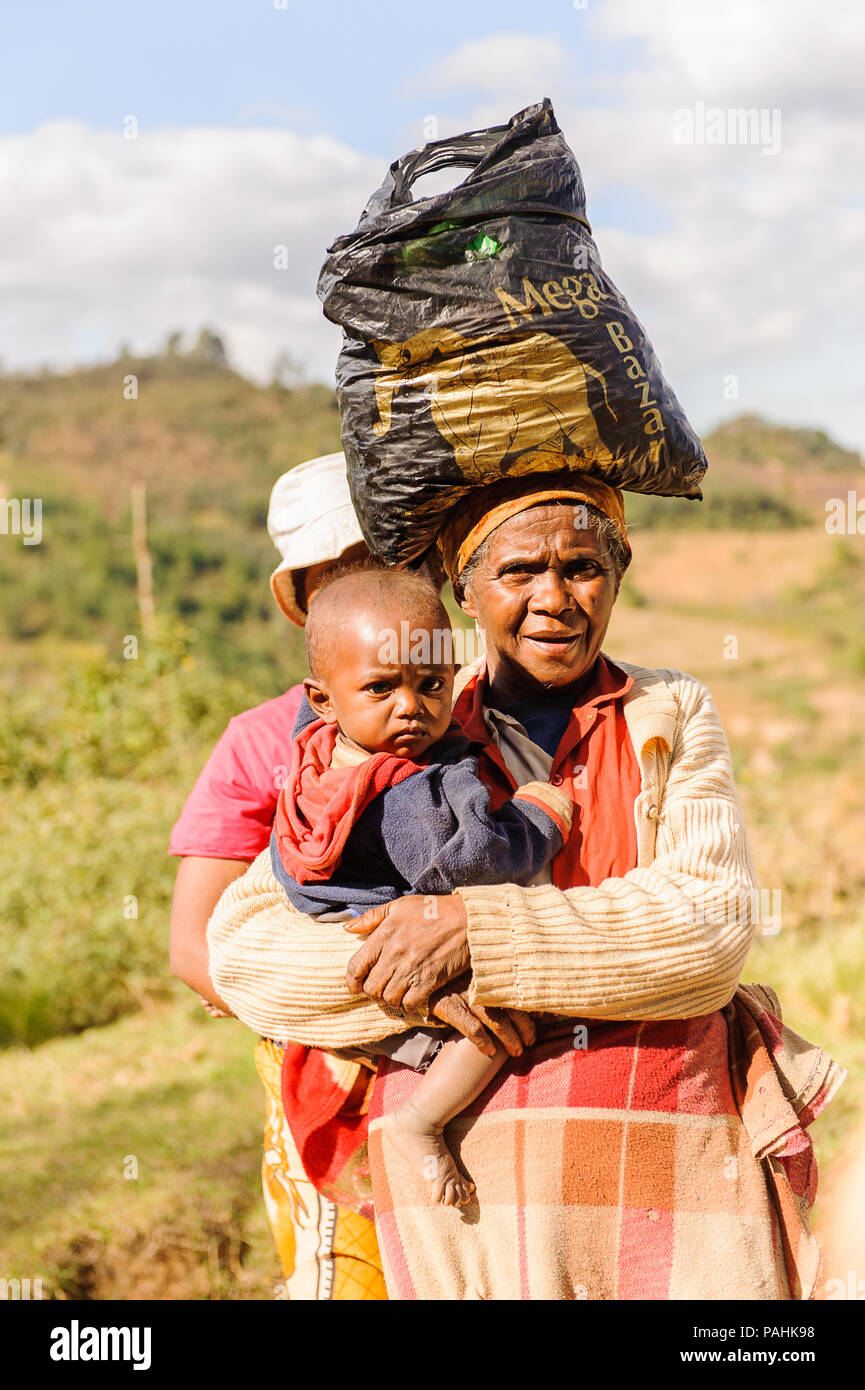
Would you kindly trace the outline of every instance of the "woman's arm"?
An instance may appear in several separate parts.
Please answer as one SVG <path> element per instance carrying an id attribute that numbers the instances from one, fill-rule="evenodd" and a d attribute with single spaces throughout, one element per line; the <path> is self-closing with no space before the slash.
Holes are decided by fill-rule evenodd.
<path id="1" fill-rule="evenodd" d="M 255 1031 L 277 1040 L 291 1040 L 305 1045 L 335 1048 L 369 1044 L 427 1021 L 426 1012 L 412 1016 L 381 1006 L 364 993 L 350 994 L 346 981 L 348 964 L 357 951 L 358 937 L 347 932 L 344 924 L 323 922 L 293 911 L 271 871 L 268 850 L 223 895 L 208 926 L 211 974 L 238 1018 Z M 434 925 L 423 917 L 423 953 L 427 968 L 436 959 L 441 967 L 431 975 L 431 994 L 439 982 L 454 981 L 430 1000 L 429 1016 L 460 1032 L 491 1056 L 496 1038 L 514 1057 L 534 1041 L 534 1026 L 528 1018 L 503 1010 L 467 1005 L 463 965 L 456 969 L 459 959 L 468 964 L 467 950 L 449 950 L 450 919 Z M 459 917 L 464 920 L 462 904 L 456 899 L 416 899 L 423 915 L 425 904 L 439 901 L 454 902 Z M 385 909 L 374 909 L 366 916 L 374 919 Z"/>
<path id="2" fill-rule="evenodd" d="M 339 922 L 323 922 L 294 911 L 272 873 L 269 848 L 258 857 L 242 877 L 229 884 L 216 906 L 207 928 L 210 979 L 233 1013 L 250 1028 L 268 1038 L 330 1048 L 364 1045 L 417 1025 L 424 1020 L 420 1015 L 409 1018 L 364 996 L 351 996 L 346 985 L 346 968 L 359 943 Z"/>
<path id="3" fill-rule="evenodd" d="M 683 678 L 675 688 L 680 707 L 679 731 L 658 813 L 654 862 L 596 886 L 563 891 L 549 886 L 462 889 L 473 978 L 470 999 L 480 1003 L 606 1019 L 655 1019 L 703 1015 L 725 1006 L 734 993 L 752 937 L 757 883 L 741 807 L 735 789 L 728 746 L 710 694 L 699 682 Z"/>
<path id="4" fill-rule="evenodd" d="M 373 932 L 350 966 L 350 986 L 395 1007 L 422 1008 L 430 990 L 440 984 L 450 950 L 455 966 L 472 967 L 471 1003 L 606 1019 L 690 1017 L 722 1008 L 733 996 L 751 939 L 756 882 L 751 854 L 734 785 L 728 747 L 709 692 L 687 676 L 677 681 L 678 730 L 661 806 L 644 808 L 658 817 L 654 861 L 596 886 L 563 890 L 550 886 L 523 888 L 513 885 L 459 889 L 455 896 L 430 900 L 439 919 L 449 925 L 432 960 L 425 957 L 419 937 L 421 899 L 405 898 L 389 906 L 383 925 Z M 362 934 L 368 924 L 360 918 L 353 929 Z"/>

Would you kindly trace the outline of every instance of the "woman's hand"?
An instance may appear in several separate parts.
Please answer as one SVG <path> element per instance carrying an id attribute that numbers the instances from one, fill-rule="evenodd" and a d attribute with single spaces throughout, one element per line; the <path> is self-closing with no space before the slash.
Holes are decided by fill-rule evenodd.
<path id="1" fill-rule="evenodd" d="M 449 1025 L 471 1041 L 485 1055 L 492 1057 L 495 1053 L 495 1038 L 512 1057 L 522 1056 L 524 1048 L 534 1043 L 536 1035 L 534 1022 L 529 1015 L 515 1010 L 495 1008 L 487 1009 L 482 1005 L 468 1003 L 468 982 L 459 981 L 447 986 L 437 993 L 429 1011 L 430 1015 Z"/>
<path id="2" fill-rule="evenodd" d="M 349 961 L 346 978 L 349 991 L 354 994 L 365 993 L 371 998 L 409 1014 L 423 1012 L 434 992 L 466 972 L 470 968 L 465 907 L 460 896 L 454 894 L 445 896 L 407 896 L 368 911 L 345 926 L 351 934 L 370 937 Z"/>

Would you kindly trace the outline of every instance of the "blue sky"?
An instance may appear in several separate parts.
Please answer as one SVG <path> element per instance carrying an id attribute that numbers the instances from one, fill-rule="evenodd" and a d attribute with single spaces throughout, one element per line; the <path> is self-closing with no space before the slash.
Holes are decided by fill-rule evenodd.
<path id="1" fill-rule="evenodd" d="M 269 0 L 95 0 L 78 4 L 5 0 L 0 16 L 0 47 L 5 59 L 0 99 L 0 360 L 11 366 L 65 365 L 112 356 L 121 341 L 152 351 L 174 327 L 193 333 L 206 321 L 224 332 L 237 367 L 265 380 L 277 355 L 287 349 L 313 378 L 330 380 L 339 339 L 321 315 L 313 290 L 326 245 L 351 227 L 391 161 L 424 140 L 425 117 L 435 115 L 440 135 L 502 122 L 522 106 L 548 94 L 584 172 L 590 217 L 605 266 L 644 321 L 672 383 L 700 429 L 745 409 L 830 428 L 845 442 L 865 445 L 859 374 L 851 344 L 865 309 L 865 202 L 859 172 L 865 165 L 861 96 L 865 41 L 857 0 L 834 0 L 830 10 L 797 0 L 588 0 L 582 9 L 569 0 L 497 0 L 493 5 L 454 0 L 412 6 L 388 0 L 291 0 L 280 10 Z M 779 111 L 780 149 L 675 143 L 673 113 L 711 104 Z M 290 248 L 290 272 L 275 278 L 271 250 L 279 242 Z M 128 114 L 140 124 L 134 144 L 120 134 Z"/>
<path id="2" fill-rule="evenodd" d="M 36 5 L 5 6 L 0 21 L 0 45 L 12 61 L 5 69 L 0 99 L 0 129 L 7 132 L 29 130 L 46 118 L 75 116 L 98 128 L 116 128 L 121 115 L 131 110 L 152 124 L 243 124 L 245 109 L 270 103 L 297 111 L 298 121 L 339 137 L 366 153 L 390 153 L 394 127 L 420 121 L 425 111 L 410 89 L 411 76 L 469 39 L 526 27 L 527 8 L 523 0 L 496 0 L 494 7 L 449 0 L 411 7 L 395 0 L 328 0 L 324 3 L 288 0 L 288 8 L 278 10 L 265 0 L 151 0 L 143 5 L 114 0 L 75 4 L 46 0 Z M 600 49 L 586 33 L 585 14 L 566 1 L 532 6 L 531 30 L 555 35 L 572 56 L 571 82 L 640 48 L 626 43 Z M 443 99 L 442 110 L 459 107 L 458 98 Z"/>

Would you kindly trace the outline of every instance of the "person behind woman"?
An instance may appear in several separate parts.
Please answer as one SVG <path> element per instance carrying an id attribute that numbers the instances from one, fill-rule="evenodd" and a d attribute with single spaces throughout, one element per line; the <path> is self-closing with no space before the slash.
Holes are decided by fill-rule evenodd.
<path id="1" fill-rule="evenodd" d="M 172 831 L 169 852 L 180 858 L 171 914 L 170 961 L 173 973 L 190 986 L 215 1016 L 227 1016 L 231 1008 L 214 988 L 209 974 L 205 933 L 208 916 L 225 889 L 268 844 L 303 688 L 301 684 L 233 718 L 206 763 Z M 286 1124 L 279 1088 L 283 1050 L 272 1038 L 260 1038 L 254 1056 L 268 1098 L 262 1176 L 267 1211 L 291 1299 L 386 1299 L 386 1293 L 373 1225 L 366 1216 L 322 1198 L 307 1179 Z M 336 566 L 369 557 L 351 502 L 342 453 L 306 461 L 282 476 L 273 487 L 268 514 L 268 531 L 283 559 L 271 577 L 271 589 L 281 610 L 296 627 L 304 626 L 308 605 L 322 579 Z"/>
<path id="2" fill-rule="evenodd" d="M 222 896 L 208 928 L 212 977 L 243 1022 L 309 1043 L 337 1047 L 366 1044 L 434 1015 L 468 1033 L 506 1030 L 502 1008 L 545 1014 L 536 1045 L 510 1064 L 451 1128 L 450 1143 L 477 1189 L 471 1220 L 425 1201 L 421 1182 L 383 1136 L 383 1119 L 412 1094 L 414 1074 L 381 1064 L 370 1114 L 370 1152 L 377 1223 L 391 1298 L 785 1299 L 811 1296 L 820 1257 L 808 1223 L 817 1177 L 806 1129 L 844 1076 L 829 1057 L 784 1029 L 771 992 L 737 985 L 753 932 L 754 868 L 724 735 L 709 691 L 691 675 L 611 660 L 601 649 L 630 552 L 621 495 L 587 476 L 564 473 L 517 479 L 473 493 L 439 541 L 459 599 L 484 632 L 486 665 L 472 672 L 453 710 L 476 754 L 494 806 L 527 776 L 542 776 L 570 793 L 575 825 L 546 885 L 468 887 L 434 898 L 404 897 L 343 928 L 289 914 L 265 854 Z M 314 940 L 319 964 L 314 977 L 303 967 Z M 325 932 L 332 965 L 322 969 Z"/>

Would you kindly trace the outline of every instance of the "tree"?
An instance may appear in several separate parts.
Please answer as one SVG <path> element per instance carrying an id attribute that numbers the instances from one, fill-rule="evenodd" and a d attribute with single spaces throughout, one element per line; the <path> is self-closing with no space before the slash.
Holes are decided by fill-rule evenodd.
<path id="1" fill-rule="evenodd" d="M 223 340 L 217 333 L 205 326 L 200 331 L 192 355 L 199 360 L 223 367 L 228 367 L 228 359 Z"/>

